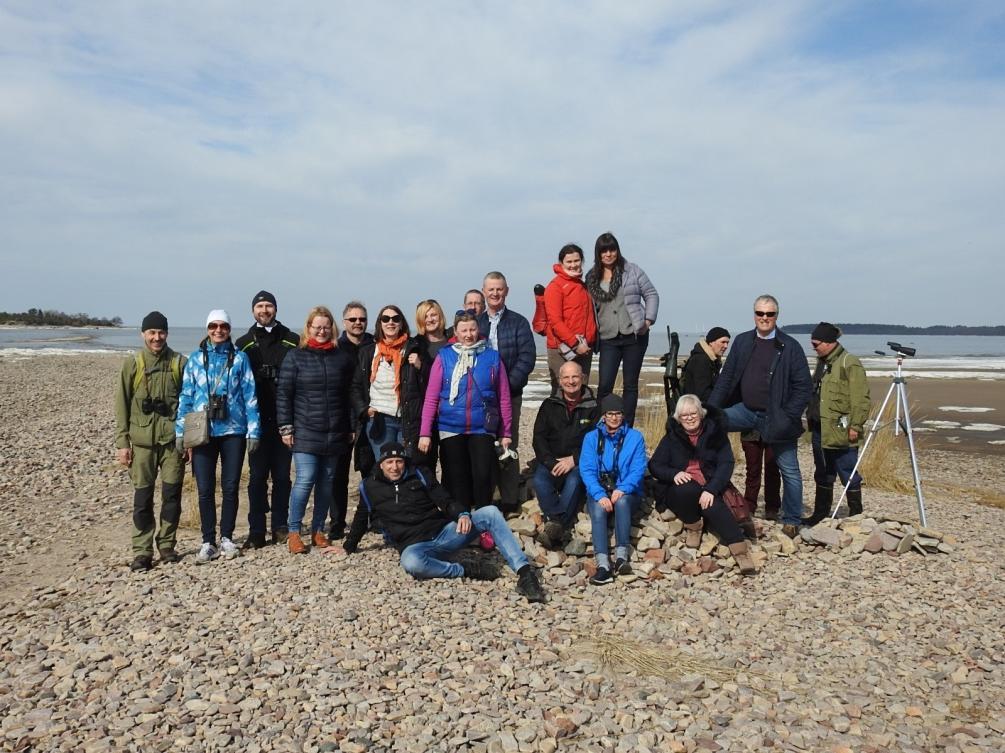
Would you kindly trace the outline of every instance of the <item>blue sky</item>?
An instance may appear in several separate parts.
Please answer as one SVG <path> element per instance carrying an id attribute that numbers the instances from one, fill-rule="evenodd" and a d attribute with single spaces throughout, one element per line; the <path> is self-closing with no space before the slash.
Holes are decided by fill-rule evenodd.
<path id="1" fill-rule="evenodd" d="M 3 257 L 0 309 L 52 308 L 121 317 L 132 323 L 156 307 L 177 324 L 200 324 L 209 308 L 223 306 L 250 323 L 250 296 L 263 286 L 278 294 L 281 316 L 295 324 L 314 303 L 337 307 L 357 296 L 374 308 L 393 301 L 407 310 L 422 298 L 437 297 L 450 311 L 487 270 L 500 269 L 511 279 L 511 306 L 530 314 L 534 282 L 548 282 L 558 249 L 569 240 L 591 250 L 596 236 L 610 229 L 661 290 L 661 322 L 686 331 L 718 324 L 746 328 L 753 297 L 768 290 L 781 300 L 782 322 L 826 320 L 915 324 L 1003 323 L 1000 288 L 1005 180 L 1004 14 L 999 3 L 870 2 L 480 3 L 190 2 L 93 4 L 8 2 L 0 6 L 0 249 Z"/>

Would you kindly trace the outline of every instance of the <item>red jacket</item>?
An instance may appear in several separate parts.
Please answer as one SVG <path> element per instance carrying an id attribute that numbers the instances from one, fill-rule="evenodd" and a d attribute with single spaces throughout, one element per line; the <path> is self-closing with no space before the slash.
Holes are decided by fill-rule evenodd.
<path id="1" fill-rule="evenodd" d="M 565 272 L 560 264 L 553 265 L 556 276 L 547 286 L 544 295 L 548 323 L 547 338 L 547 348 L 557 349 L 561 341 L 572 347 L 577 346 L 577 335 L 583 335 L 592 349 L 595 345 L 597 337 L 597 326 L 593 304 L 584 282 L 578 277 L 571 277 Z"/>

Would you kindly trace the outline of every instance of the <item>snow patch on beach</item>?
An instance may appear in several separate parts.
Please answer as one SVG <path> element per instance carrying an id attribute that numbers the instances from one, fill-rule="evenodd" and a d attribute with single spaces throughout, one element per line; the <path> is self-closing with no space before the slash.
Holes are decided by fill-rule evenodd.
<path id="1" fill-rule="evenodd" d="M 987 444 L 994 445 L 1005 445 L 1005 440 L 990 440 Z"/>
<path id="2" fill-rule="evenodd" d="M 965 406 L 939 406 L 939 411 L 962 413 L 981 413 L 994 411 L 996 409 L 989 407 Z"/>
<path id="3" fill-rule="evenodd" d="M 960 422 L 940 420 L 924 420 L 923 423 L 935 429 L 953 429 L 958 428 L 961 426 Z"/>
<path id="4" fill-rule="evenodd" d="M 18 361 L 43 356 L 71 356 L 105 354 L 121 354 L 125 351 L 113 349 L 102 349 L 98 348 L 90 349 L 44 348 L 0 348 L 0 358 Z"/>
<path id="5" fill-rule="evenodd" d="M 976 423 L 972 424 L 968 424 L 961 427 L 964 430 L 986 432 L 993 432 L 1005 430 L 1005 426 L 996 424 L 984 423 Z"/>

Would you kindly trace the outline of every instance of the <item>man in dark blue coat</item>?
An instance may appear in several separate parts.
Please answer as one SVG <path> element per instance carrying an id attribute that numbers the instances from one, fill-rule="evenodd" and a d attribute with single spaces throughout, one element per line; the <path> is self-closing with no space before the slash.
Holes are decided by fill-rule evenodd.
<path id="1" fill-rule="evenodd" d="M 776 327 L 779 308 L 777 300 L 768 294 L 757 297 L 754 304 L 755 329 L 740 334 L 734 339 L 730 354 L 708 400 L 708 405 L 725 409 L 729 431 L 756 430 L 773 449 L 782 480 L 783 489 L 781 518 L 784 532 L 791 537 L 797 535 L 802 516 L 802 479 L 797 456 L 797 442 L 803 432 L 802 415 L 810 400 L 813 390 L 807 359 L 799 343 Z"/>
<path id="2" fill-rule="evenodd" d="M 499 272 L 490 272 L 483 278 L 483 292 L 487 309 L 478 316 L 479 332 L 500 355 L 508 376 L 512 409 L 512 439 L 511 450 L 518 451 L 522 392 L 536 363 L 536 345 L 530 324 L 525 317 L 509 309 L 505 305 L 508 289 L 505 276 Z M 507 512 L 518 508 L 519 460 L 509 462 L 500 469 L 499 487 L 502 509 Z"/>

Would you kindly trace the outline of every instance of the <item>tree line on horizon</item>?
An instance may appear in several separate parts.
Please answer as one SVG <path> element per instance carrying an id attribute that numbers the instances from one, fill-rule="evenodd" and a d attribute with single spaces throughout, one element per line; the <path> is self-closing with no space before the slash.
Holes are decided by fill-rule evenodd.
<path id="1" fill-rule="evenodd" d="M 884 334 L 913 335 L 959 335 L 982 336 L 1005 336 L 1005 325 L 972 326 L 960 325 L 936 325 L 925 327 L 916 327 L 904 325 L 864 323 L 833 323 L 845 334 L 867 335 Z M 794 324 L 785 326 L 784 330 L 792 334 L 810 334 L 817 324 Z"/>
<path id="2" fill-rule="evenodd" d="M 0 310 L 0 323 L 39 326 L 94 326 L 121 327 L 123 323 L 122 318 L 118 316 L 107 318 L 93 317 L 85 313 L 77 313 L 69 314 L 61 311 L 31 308 L 26 312 L 14 313 Z"/>

